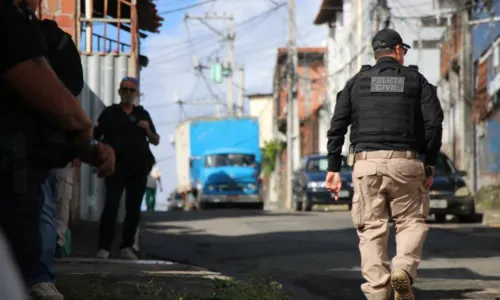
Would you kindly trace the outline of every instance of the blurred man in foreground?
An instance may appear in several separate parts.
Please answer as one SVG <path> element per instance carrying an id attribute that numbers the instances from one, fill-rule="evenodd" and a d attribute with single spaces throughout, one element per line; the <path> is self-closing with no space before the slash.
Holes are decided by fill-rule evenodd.
<path id="1" fill-rule="evenodd" d="M 39 226 L 40 208 L 40 187 L 46 176 L 48 170 L 52 167 L 43 160 L 43 149 L 48 141 L 36 134 L 42 128 L 51 128 L 68 142 L 81 160 L 95 167 L 99 176 L 106 177 L 114 172 L 114 151 L 109 146 L 99 143 L 92 138 L 92 124 L 73 95 L 66 89 L 44 57 L 46 49 L 39 33 L 24 5 L 20 7 L 2 0 L 0 4 L 0 31 L 5 40 L 0 50 L 0 121 L 5 125 L 0 127 L 0 224 L 11 247 L 25 284 L 29 284 L 32 273 L 40 259 L 40 230 Z"/>

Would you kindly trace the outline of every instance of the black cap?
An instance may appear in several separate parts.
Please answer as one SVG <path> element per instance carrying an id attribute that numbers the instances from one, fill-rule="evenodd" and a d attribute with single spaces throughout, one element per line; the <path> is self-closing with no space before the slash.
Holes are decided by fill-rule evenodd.
<path id="1" fill-rule="evenodd" d="M 398 45 L 402 45 L 404 48 L 411 49 L 411 47 L 403 42 L 403 41 L 399 33 L 391 29 L 382 29 L 376 33 L 372 40 L 372 44 L 373 48 L 374 51 L 379 49 L 386 48 L 392 48 Z M 375 42 L 379 42 L 375 44 Z"/>

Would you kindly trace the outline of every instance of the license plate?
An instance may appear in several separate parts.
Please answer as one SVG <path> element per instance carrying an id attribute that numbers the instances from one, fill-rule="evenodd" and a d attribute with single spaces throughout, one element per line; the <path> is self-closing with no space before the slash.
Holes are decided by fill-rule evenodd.
<path id="1" fill-rule="evenodd" d="M 229 195 L 231 196 L 227 196 L 227 200 L 230 201 L 234 201 L 238 199 L 238 196 L 236 195 Z"/>
<path id="2" fill-rule="evenodd" d="M 342 190 L 338 192 L 338 197 L 341 198 L 348 198 L 350 195 L 349 191 L 345 190 Z"/>
<path id="3" fill-rule="evenodd" d="M 430 201 L 430 208 L 443 209 L 447 208 L 448 206 L 448 201 L 446 200 L 437 199 L 433 199 L 431 200 Z"/>

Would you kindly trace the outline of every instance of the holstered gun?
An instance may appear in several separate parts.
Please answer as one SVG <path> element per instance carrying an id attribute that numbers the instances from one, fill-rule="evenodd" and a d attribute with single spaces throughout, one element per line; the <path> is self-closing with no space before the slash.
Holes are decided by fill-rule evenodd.
<path id="1" fill-rule="evenodd" d="M 6 135 L 0 134 L 0 149 L 1 165 L 0 165 L 2 176 L 2 185 L 5 185 L 4 188 L 10 188 L 11 194 L 21 195 L 27 193 L 27 168 L 26 145 L 25 133 L 18 133 L 13 135 Z"/>

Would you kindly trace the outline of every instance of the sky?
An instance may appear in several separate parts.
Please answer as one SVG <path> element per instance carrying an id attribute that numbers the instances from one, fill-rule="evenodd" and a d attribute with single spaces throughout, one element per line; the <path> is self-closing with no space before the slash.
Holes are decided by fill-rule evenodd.
<path id="1" fill-rule="evenodd" d="M 219 59 L 226 60 L 229 47 L 226 42 L 222 42 L 218 35 L 198 20 L 183 20 L 186 13 L 196 16 L 212 13 L 233 15 L 236 26 L 236 36 L 234 46 L 234 57 L 236 65 L 244 65 L 245 71 L 244 94 L 260 92 L 267 93 L 272 91 L 272 80 L 277 48 L 286 46 L 288 35 L 288 11 L 286 5 L 274 11 L 270 12 L 280 0 L 221 0 L 173 13 L 165 14 L 161 13 L 205 1 L 171 0 L 162 0 L 156 2 L 161 15 L 165 20 L 159 34 L 150 34 L 142 43 L 141 52 L 149 58 L 149 65 L 141 73 L 142 105 L 149 111 L 161 137 L 160 145 L 152 149 L 162 173 L 163 192 L 157 195 L 157 202 L 164 202 L 176 184 L 176 167 L 174 146 L 170 142 L 170 137 L 174 135 L 176 125 L 184 119 L 204 115 L 215 115 L 216 111 L 215 105 L 184 105 L 182 110 L 175 102 L 176 96 L 182 100 L 213 100 L 217 96 L 221 103 L 221 113 L 225 113 L 226 92 L 227 88 L 226 81 L 221 84 L 210 83 L 210 70 L 204 71 L 209 87 L 193 67 L 193 56 L 197 56 L 202 64 L 209 66 Z M 327 26 L 314 26 L 313 22 L 322 0 L 297 0 L 297 46 L 302 47 L 326 46 Z M 226 21 L 210 20 L 206 23 L 222 32 L 227 32 L 229 25 Z M 239 92 L 238 77 L 235 75 L 234 99 L 236 102 Z"/>

